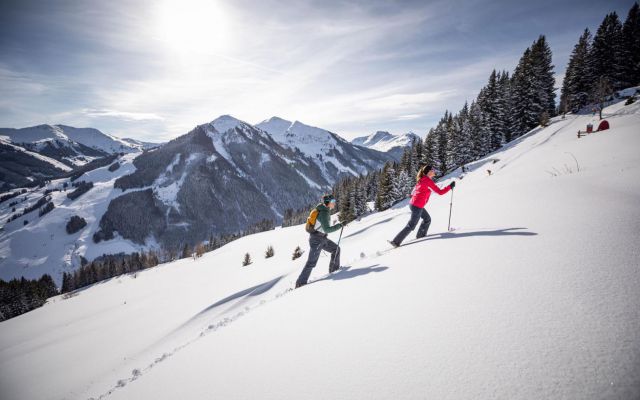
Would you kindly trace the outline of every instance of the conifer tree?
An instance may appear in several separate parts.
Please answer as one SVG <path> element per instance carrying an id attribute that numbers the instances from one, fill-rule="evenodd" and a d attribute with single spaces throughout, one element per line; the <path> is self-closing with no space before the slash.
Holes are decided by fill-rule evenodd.
<path id="1" fill-rule="evenodd" d="M 422 163 L 424 165 L 430 165 L 434 167 L 436 166 L 436 162 L 435 158 L 436 152 L 436 130 L 433 128 L 431 128 L 426 136 L 424 140 Z"/>
<path id="2" fill-rule="evenodd" d="M 242 265 L 243 266 L 247 266 L 251 264 L 252 262 L 251 257 L 249 253 L 246 253 L 243 260 Z"/>
<path id="3" fill-rule="evenodd" d="M 274 250 L 273 246 L 269 245 L 266 250 L 265 253 L 265 258 L 269 258 L 273 257 L 275 253 Z"/>
<path id="4" fill-rule="evenodd" d="M 593 83 L 592 63 L 590 58 L 591 32 L 586 28 L 580 37 L 572 52 L 563 81 L 561 96 L 561 112 L 577 111 L 587 105 L 589 101 L 589 97 Z"/>
<path id="5" fill-rule="evenodd" d="M 299 246 L 296 246 L 292 255 L 292 260 L 294 260 L 302 256 L 303 252 Z"/>
<path id="6" fill-rule="evenodd" d="M 621 56 L 621 68 L 620 75 L 629 79 L 622 84 L 626 87 L 640 85 L 640 7 L 636 1 L 628 13 L 622 28 L 622 39 L 623 53 Z"/>
<path id="7" fill-rule="evenodd" d="M 546 112 L 550 118 L 555 115 L 555 80 L 552 61 L 552 53 L 544 35 L 541 35 L 531 48 L 531 55 L 533 63 L 535 98 L 535 106 L 539 105 L 538 120 L 540 120 L 540 115 Z"/>
<path id="8" fill-rule="evenodd" d="M 623 41 L 621 24 L 616 13 L 614 12 L 606 15 L 598 29 L 594 38 L 593 43 L 589 57 L 592 61 L 594 81 L 593 92 L 595 92 L 596 86 L 602 76 L 606 81 L 611 83 L 614 90 L 621 89 L 621 81 L 619 64 L 621 63 Z"/>

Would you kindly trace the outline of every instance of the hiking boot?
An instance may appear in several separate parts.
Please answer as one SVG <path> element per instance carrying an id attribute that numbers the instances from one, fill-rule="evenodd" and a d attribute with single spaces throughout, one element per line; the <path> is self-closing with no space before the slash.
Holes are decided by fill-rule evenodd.
<path id="1" fill-rule="evenodd" d="M 400 245 L 395 242 L 392 240 L 388 240 L 388 244 L 389 243 L 395 248 L 399 247 Z"/>
<path id="2" fill-rule="evenodd" d="M 306 285 L 307 283 L 296 282 L 295 287 L 295 289 L 297 289 L 301 287 Z"/>
<path id="3" fill-rule="evenodd" d="M 338 270 L 339 270 L 340 267 L 336 265 L 332 266 L 330 266 L 329 269 L 329 273 L 332 273 Z"/>

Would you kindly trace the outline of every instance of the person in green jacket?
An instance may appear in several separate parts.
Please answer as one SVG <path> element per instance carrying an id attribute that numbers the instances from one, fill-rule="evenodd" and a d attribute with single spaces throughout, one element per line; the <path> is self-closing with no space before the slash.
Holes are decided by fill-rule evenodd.
<path id="1" fill-rule="evenodd" d="M 315 224 L 311 226 L 307 223 L 307 231 L 310 233 L 309 240 L 310 249 L 307 261 L 301 273 L 296 282 L 296 289 L 307 284 L 307 282 L 312 270 L 316 265 L 322 250 L 328 251 L 331 255 L 329 267 L 329 272 L 331 273 L 339 269 L 340 265 L 340 249 L 336 243 L 328 239 L 327 235 L 342 228 L 345 224 L 330 225 L 330 210 L 334 209 L 336 205 L 336 201 L 332 194 L 323 195 L 322 202 L 315 207 L 318 213 Z"/>

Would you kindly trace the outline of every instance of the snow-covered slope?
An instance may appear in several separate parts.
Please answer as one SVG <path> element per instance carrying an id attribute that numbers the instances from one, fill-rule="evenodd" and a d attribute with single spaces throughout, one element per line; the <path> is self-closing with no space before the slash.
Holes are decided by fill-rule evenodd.
<path id="1" fill-rule="evenodd" d="M 309 247 L 302 225 L 244 237 L 195 261 L 186 259 L 99 284 L 70 296 L 53 298 L 43 307 L 0 324 L 0 386 L 6 399 L 152 399 L 199 398 L 250 399 L 416 399 L 634 399 L 640 397 L 640 259 L 637 242 L 640 229 L 640 105 L 615 104 L 604 111 L 613 128 L 578 139 L 575 133 L 593 119 L 589 116 L 556 117 L 547 128 L 537 129 L 498 152 L 472 164 L 454 191 L 452 220 L 453 232 L 446 232 L 450 197 L 433 195 L 427 207 L 434 221 L 427 238 L 390 251 L 386 241 L 404 226 L 410 214 L 405 203 L 354 222 L 345 229 L 341 243 L 343 264 L 349 267 L 327 277 L 328 257 L 321 257 L 310 285 L 295 291 L 290 290 L 307 256 L 291 261 L 294 247 Z M 245 251 L 255 260 L 249 267 L 240 267 Z M 273 244 L 276 256 L 264 260 L 264 249 Z"/>
<path id="2" fill-rule="evenodd" d="M 119 237 L 107 242 L 93 243 L 92 235 L 98 228 L 100 220 L 111 200 L 121 194 L 120 190 L 114 188 L 114 180 L 135 170 L 132 161 L 138 153 L 130 153 L 119 159 L 120 168 L 114 171 L 109 171 L 107 166 L 90 171 L 80 176 L 79 181 L 93 182 L 93 188 L 75 200 L 67 199 L 67 194 L 74 189 L 71 185 L 69 178 L 53 180 L 43 187 L 29 189 L 28 193 L 15 199 L 18 203 L 15 213 L 9 201 L 0 204 L 0 217 L 3 227 L 0 231 L 0 279 L 9 280 L 23 276 L 30 279 L 37 279 L 47 272 L 60 284 L 62 272 L 70 272 L 79 266 L 81 256 L 89 260 L 101 255 L 122 252 L 130 253 L 140 250 L 140 246 Z M 56 208 L 42 216 L 38 216 L 38 209 L 7 223 L 7 219 L 44 196 L 45 191 L 55 189 L 49 195 Z M 66 224 L 74 214 L 86 219 L 87 225 L 77 233 L 69 234 L 65 231 Z M 66 191 L 56 191 L 63 188 L 64 182 L 69 185 Z M 25 219 L 29 224 L 24 225 Z"/>

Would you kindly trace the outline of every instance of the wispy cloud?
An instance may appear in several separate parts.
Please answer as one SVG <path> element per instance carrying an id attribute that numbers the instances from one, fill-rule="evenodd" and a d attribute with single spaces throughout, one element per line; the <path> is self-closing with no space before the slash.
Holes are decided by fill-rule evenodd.
<path id="1" fill-rule="evenodd" d="M 90 117 L 111 117 L 121 119 L 127 121 L 139 121 L 158 120 L 162 121 L 164 118 L 153 113 L 140 113 L 114 110 L 104 109 L 83 109 L 82 112 L 86 115 Z"/>

